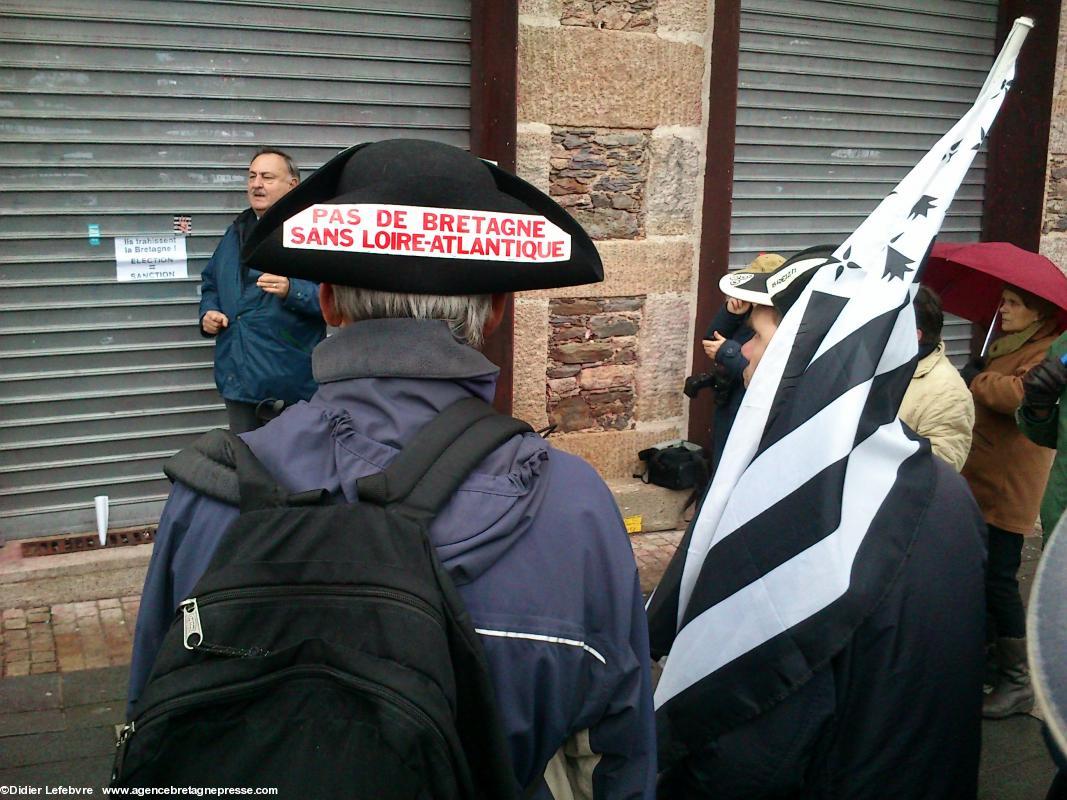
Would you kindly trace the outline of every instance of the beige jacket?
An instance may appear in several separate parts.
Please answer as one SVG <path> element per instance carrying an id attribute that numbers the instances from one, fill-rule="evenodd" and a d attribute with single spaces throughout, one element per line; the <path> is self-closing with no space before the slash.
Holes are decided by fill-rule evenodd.
<path id="1" fill-rule="evenodd" d="M 972 395 L 959 373 L 945 355 L 945 346 L 942 341 L 936 349 L 919 362 L 902 402 L 899 413 L 899 418 L 920 435 L 929 439 L 934 453 L 960 471 L 967 460 L 971 445 L 975 414 Z"/>

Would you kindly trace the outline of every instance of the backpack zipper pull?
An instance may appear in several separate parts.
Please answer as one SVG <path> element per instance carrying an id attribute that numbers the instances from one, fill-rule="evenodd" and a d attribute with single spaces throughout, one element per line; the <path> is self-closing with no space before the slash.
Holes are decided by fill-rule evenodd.
<path id="1" fill-rule="evenodd" d="M 180 606 L 183 612 L 183 644 L 186 649 L 193 650 L 203 642 L 203 632 L 196 598 L 191 598 L 182 602 Z"/>
<path id="2" fill-rule="evenodd" d="M 135 733 L 135 721 L 131 721 L 124 725 L 120 731 L 116 744 L 116 755 L 113 767 L 111 778 L 112 783 L 117 782 L 122 775 L 124 761 L 130 737 Z"/>
<path id="3" fill-rule="evenodd" d="M 135 721 L 130 721 L 121 727 L 116 743 L 116 747 L 122 747 L 130 737 L 136 730 Z"/>

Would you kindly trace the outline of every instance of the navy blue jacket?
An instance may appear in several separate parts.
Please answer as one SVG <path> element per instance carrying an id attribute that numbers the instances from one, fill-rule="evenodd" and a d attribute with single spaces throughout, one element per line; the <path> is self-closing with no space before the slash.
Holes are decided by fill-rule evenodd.
<path id="1" fill-rule="evenodd" d="M 481 635 L 518 783 L 526 787 L 543 774 L 549 784 L 569 777 L 572 783 L 590 780 L 594 798 L 650 798 L 654 790 L 656 759 L 647 627 L 633 553 L 614 499 L 593 468 L 577 457 L 555 449 L 533 433 L 512 438 L 475 469 L 430 526 L 430 537 Z M 324 487 L 335 498 L 358 503 L 357 479 L 382 470 L 413 435 L 439 411 L 463 397 L 493 398 L 497 369 L 480 353 L 456 341 L 443 321 L 371 320 L 346 326 L 315 349 L 314 364 L 319 389 L 309 402 L 297 404 L 263 427 L 242 437 L 275 478 L 291 492 Z M 162 514 L 141 602 L 130 677 L 131 712 L 147 680 L 164 633 L 206 567 L 237 510 L 176 483 Z M 543 783 L 535 797 L 547 800 L 550 791 Z"/>
<path id="2" fill-rule="evenodd" d="M 711 340 L 715 331 L 726 338 L 716 355 L 716 371 L 728 381 L 728 398 L 725 403 L 716 404 L 713 419 L 712 442 L 712 462 L 713 470 L 721 458 L 731 428 L 745 393 L 742 376 L 743 371 L 749 362 L 741 353 L 741 346 L 752 338 L 754 332 L 746 323 L 748 313 L 739 315 L 731 313 L 724 303 L 706 331 L 705 339 Z"/>
<path id="3" fill-rule="evenodd" d="M 270 398 L 283 400 L 289 403 L 310 398 L 316 388 L 311 369 L 311 351 L 326 335 L 318 299 L 318 283 L 291 278 L 289 295 L 283 300 L 256 287 L 256 281 L 262 272 L 252 269 L 242 270 L 240 261 L 241 233 L 256 223 L 252 209 L 247 209 L 230 225 L 202 273 L 199 320 L 210 310 L 222 311 L 230 323 L 216 335 L 214 375 L 218 391 L 227 400 L 254 403 Z"/>
<path id="4" fill-rule="evenodd" d="M 740 347 L 752 337 L 753 332 L 746 322 L 748 314 L 732 314 L 724 304 L 709 325 L 704 338 L 709 341 L 713 338 L 713 334 L 717 332 L 726 339 L 716 356 L 716 361 L 722 368 L 726 375 L 733 379 L 740 380 L 742 373 L 748 362 L 740 353 Z"/>

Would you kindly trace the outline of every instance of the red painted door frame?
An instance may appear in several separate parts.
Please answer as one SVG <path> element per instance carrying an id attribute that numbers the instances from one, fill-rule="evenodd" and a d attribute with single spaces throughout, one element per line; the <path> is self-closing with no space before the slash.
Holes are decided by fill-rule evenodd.
<path id="1" fill-rule="evenodd" d="M 1036 24 L 1027 37 L 1017 61 L 1015 79 L 989 135 L 982 234 L 983 241 L 1008 241 L 1028 250 L 1037 251 L 1043 226 L 1046 177 L 1057 47 L 1059 38 L 1060 0 L 1001 0 L 998 19 L 997 50 L 1001 47 L 1015 19 L 1022 16 L 1032 17 Z"/>
<path id="2" fill-rule="evenodd" d="M 1015 18 L 1028 15 L 1036 21 L 1017 62 L 1015 83 L 989 136 L 982 240 L 1006 241 L 1037 251 L 1044 217 L 1044 198 L 1052 99 L 1059 31 L 1060 0 L 1000 0 L 997 47 L 1001 45 Z M 707 363 L 700 344 L 708 324 L 723 301 L 717 282 L 727 272 L 731 221 L 740 27 L 740 0 L 716 1 L 710 83 L 710 108 L 717 110 L 709 117 L 693 356 L 691 372 L 706 371 Z M 688 437 L 703 445 L 711 441 L 713 402 L 704 392 L 690 406 Z"/>
<path id="3" fill-rule="evenodd" d="M 514 172 L 516 164 L 518 10 L 518 0 L 471 0 L 471 152 L 480 157 L 495 161 L 504 169 Z M 504 318 L 499 328 L 484 342 L 483 352 L 501 369 L 494 404 L 503 413 L 510 413 L 512 406 L 514 324 L 513 298 L 509 296 Z"/>
<path id="4" fill-rule="evenodd" d="M 717 0 L 714 5 L 713 39 L 710 67 L 710 83 L 709 114 L 698 271 L 697 302 L 691 374 L 706 371 L 708 363 L 701 347 L 704 332 L 724 300 L 717 283 L 728 270 L 732 205 L 740 27 L 740 0 Z M 689 440 L 710 446 L 714 400 L 704 391 L 689 403 Z"/>

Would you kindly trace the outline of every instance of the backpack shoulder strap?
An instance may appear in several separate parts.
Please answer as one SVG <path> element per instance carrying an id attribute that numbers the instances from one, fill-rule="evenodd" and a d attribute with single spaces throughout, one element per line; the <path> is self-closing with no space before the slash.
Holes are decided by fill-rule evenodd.
<path id="1" fill-rule="evenodd" d="M 326 493 L 322 490 L 292 494 L 278 484 L 255 456 L 245 442 L 227 430 L 217 429 L 204 434 L 191 446 L 180 451 L 164 464 L 163 471 L 171 481 L 180 481 L 200 493 L 234 506 L 238 506 L 242 513 L 264 508 L 298 505 L 309 505 L 324 502 Z"/>
<path id="2" fill-rule="evenodd" d="M 532 428 L 526 423 L 498 413 L 488 404 L 476 398 L 466 398 L 447 408 L 423 428 L 390 464 L 385 471 L 359 479 L 358 483 L 359 499 L 381 505 L 395 505 L 424 520 L 431 518 L 448 500 L 471 471 L 487 456 L 510 438 L 521 433 L 532 432 Z"/>
<path id="3" fill-rule="evenodd" d="M 447 501 L 466 477 L 487 455 L 516 434 L 533 431 L 529 425 L 511 417 L 498 414 L 490 405 L 476 398 L 466 398 L 447 408 L 420 430 L 384 472 L 365 477 L 358 481 L 359 499 L 381 505 L 397 504 L 418 516 L 429 518 Z M 164 464 L 163 471 L 171 481 L 180 481 L 200 493 L 247 511 L 278 506 L 315 504 L 323 501 L 322 490 L 291 495 L 277 483 L 240 438 L 222 428 L 205 433 L 191 446 L 182 450 Z"/>
<path id="4" fill-rule="evenodd" d="M 224 429 L 215 429 L 202 435 L 190 446 L 180 451 L 164 463 L 163 472 L 173 482 L 179 481 L 200 493 L 234 506 L 240 505 L 240 498 L 235 459 L 231 439 L 237 438 Z"/>

